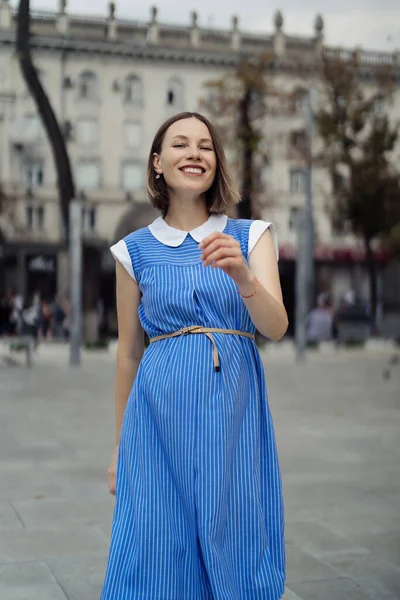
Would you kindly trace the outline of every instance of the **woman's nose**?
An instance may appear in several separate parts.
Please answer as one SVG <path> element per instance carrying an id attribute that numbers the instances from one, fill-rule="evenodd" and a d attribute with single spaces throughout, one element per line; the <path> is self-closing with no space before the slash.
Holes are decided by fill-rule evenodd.
<path id="1" fill-rule="evenodd" d="M 188 149 L 188 156 L 199 159 L 201 156 L 199 149 L 197 146 L 189 146 Z"/>

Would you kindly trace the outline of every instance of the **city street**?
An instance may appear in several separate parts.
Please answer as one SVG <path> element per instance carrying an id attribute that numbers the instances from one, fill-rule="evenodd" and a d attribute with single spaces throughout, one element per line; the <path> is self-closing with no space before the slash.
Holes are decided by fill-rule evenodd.
<path id="1" fill-rule="evenodd" d="M 400 600 L 400 365 L 394 366 L 390 378 L 384 380 L 382 372 L 394 352 L 350 350 L 326 353 L 311 352 L 305 366 L 295 366 L 292 354 L 269 347 L 263 355 L 283 474 L 286 513 L 287 581 L 286 600 Z M 33 368 L 0 365 L 0 600 L 98 600 L 105 568 L 114 499 L 108 494 L 106 470 L 112 453 L 114 433 L 113 412 L 114 357 L 93 352 L 80 369 L 66 367 L 67 352 L 56 358 L 51 351 L 39 358 Z"/>

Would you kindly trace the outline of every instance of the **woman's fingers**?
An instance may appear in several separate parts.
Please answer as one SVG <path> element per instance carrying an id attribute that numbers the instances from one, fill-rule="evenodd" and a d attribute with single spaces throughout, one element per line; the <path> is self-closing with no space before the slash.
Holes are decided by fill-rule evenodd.
<path id="1" fill-rule="evenodd" d="M 113 470 L 109 469 L 108 474 L 109 490 L 112 495 L 115 495 L 116 483 L 116 475 L 115 470 Z"/>
<path id="2" fill-rule="evenodd" d="M 218 238 L 210 242 L 205 248 L 201 256 L 204 266 L 208 266 L 212 261 L 223 256 L 241 256 L 241 251 L 240 246 L 237 241 L 232 238 L 228 237 Z"/>
<path id="3" fill-rule="evenodd" d="M 241 258 L 241 254 L 240 249 L 233 248 L 229 247 L 225 247 L 223 248 L 219 248 L 209 255 L 206 261 L 203 262 L 204 266 L 207 266 L 213 262 L 225 257 L 229 257 L 239 259 Z"/>

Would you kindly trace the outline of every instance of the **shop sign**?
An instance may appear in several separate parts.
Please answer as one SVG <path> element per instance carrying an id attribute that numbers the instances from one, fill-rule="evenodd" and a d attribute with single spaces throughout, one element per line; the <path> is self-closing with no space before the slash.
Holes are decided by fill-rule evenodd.
<path id="1" fill-rule="evenodd" d="M 27 257 L 27 268 L 29 272 L 55 273 L 56 269 L 56 257 L 52 256 L 44 255 L 36 255 Z"/>

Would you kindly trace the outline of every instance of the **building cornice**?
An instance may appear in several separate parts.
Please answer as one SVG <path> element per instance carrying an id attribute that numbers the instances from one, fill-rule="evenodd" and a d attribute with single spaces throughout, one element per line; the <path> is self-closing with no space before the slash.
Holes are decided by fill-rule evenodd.
<path id="1" fill-rule="evenodd" d="M 347 48 L 331 48 L 321 45 L 316 52 L 318 41 L 316 37 L 305 37 L 283 34 L 281 30 L 274 35 L 264 35 L 251 32 L 240 31 L 241 45 L 239 49 L 232 49 L 229 44 L 230 30 L 199 28 L 201 38 L 218 40 L 222 44 L 217 48 L 207 43 L 198 47 L 191 47 L 189 42 L 179 47 L 168 42 L 168 33 L 188 37 L 190 28 L 180 25 L 157 23 L 158 31 L 158 43 L 151 43 L 145 35 L 149 28 L 149 23 L 115 18 L 116 29 L 125 33 L 113 39 L 108 39 L 105 32 L 108 20 L 99 16 L 85 16 L 68 14 L 70 26 L 66 34 L 58 33 L 56 27 L 58 14 L 50 11 L 31 11 L 32 46 L 35 50 L 97 56 L 110 56 L 147 61 L 170 62 L 226 67 L 233 67 L 244 54 L 249 55 L 264 52 L 268 52 L 275 57 L 274 66 L 281 71 L 290 71 L 311 72 L 319 64 L 322 56 L 336 57 L 347 60 L 357 57 L 360 73 L 377 69 L 391 67 L 400 72 L 400 54 Z M 0 46 L 15 46 L 17 11 L 13 11 L 13 26 L 8 29 L 0 29 Z M 74 26 L 92 26 L 96 30 L 94 39 L 82 38 L 74 34 Z M 275 51 L 274 42 L 279 35 L 284 37 L 284 53 L 278 56 Z M 43 33 L 37 31 L 41 24 L 45 23 L 55 32 Z M 141 39 L 135 38 L 135 33 L 140 35 Z"/>

